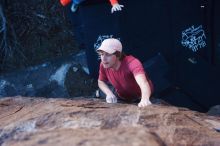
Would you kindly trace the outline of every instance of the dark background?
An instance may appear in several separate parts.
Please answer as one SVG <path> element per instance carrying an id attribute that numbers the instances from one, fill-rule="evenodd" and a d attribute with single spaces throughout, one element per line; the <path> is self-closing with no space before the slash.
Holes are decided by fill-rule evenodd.
<path id="1" fill-rule="evenodd" d="M 220 5 L 217 0 L 192 0 L 194 1 L 186 0 L 181 0 L 177 1 L 171 0 L 166 1 L 156 0 L 149 0 L 147 1 L 141 0 L 135 3 L 131 0 L 121 1 L 119 3 L 125 5 L 123 11 L 112 14 L 110 12 L 111 6 L 106 1 L 90 4 L 86 3 L 82 4 L 77 13 L 70 14 L 71 20 L 79 29 L 74 29 L 79 35 L 79 42 L 86 38 L 83 42 L 86 46 L 89 55 L 93 55 L 94 50 L 92 54 L 93 45 L 96 41 L 99 35 L 112 35 L 120 38 L 123 43 L 123 48 L 126 53 L 136 55 L 140 60 L 144 61 L 160 52 L 164 55 L 169 62 L 171 63 L 180 57 L 177 55 L 184 55 L 184 52 L 187 52 L 187 48 L 181 45 L 181 35 L 182 31 L 192 26 L 197 27 L 201 25 L 205 31 L 207 47 L 200 49 L 191 55 L 198 55 L 200 56 L 211 65 L 218 65 L 218 59 L 220 58 L 219 51 L 219 43 L 218 39 L 219 31 L 218 25 L 219 21 L 217 18 Z M 96 75 L 97 71 L 90 68 L 92 74 Z M 95 62 L 93 58 L 91 62 Z M 88 57 L 90 61 L 90 56 L 88 56 Z"/>
<path id="2" fill-rule="evenodd" d="M 89 68 L 91 76 L 97 78 L 99 62 L 97 55 L 94 49 L 94 45 L 99 35 L 111 35 L 122 40 L 124 52 L 131 54 L 138 58 L 143 62 L 148 61 L 148 62 L 154 61 L 152 66 L 148 68 L 150 73 L 149 76 L 154 79 L 154 84 L 162 90 L 158 91 L 159 97 L 164 99 L 172 104 L 182 106 L 201 111 L 207 111 L 212 105 L 220 104 L 218 88 L 220 79 L 219 75 L 220 66 L 219 57 L 220 44 L 219 35 L 220 31 L 219 27 L 220 3 L 218 0 L 170 0 L 166 1 L 158 0 L 142 0 L 136 1 L 128 0 L 124 1 L 118 1 L 125 6 L 121 12 L 117 12 L 113 14 L 110 13 L 111 6 L 106 2 L 91 4 L 82 4 L 77 13 L 70 16 L 73 24 L 80 27 L 80 29 L 75 29 L 76 33 L 80 34 L 78 40 L 84 40 L 82 43 L 86 49 Z M 195 27 L 202 26 L 206 36 L 206 46 L 200 49 L 196 52 L 191 51 L 190 49 L 181 45 L 182 35 L 182 31 L 193 26 Z M 159 53 L 164 59 L 159 59 L 155 62 L 154 58 Z M 165 61 L 167 65 L 161 68 L 153 66 L 160 66 Z M 155 76 L 159 72 L 161 72 L 160 77 Z M 165 85 L 164 79 L 168 83 Z M 194 59 L 194 63 L 190 61 Z M 168 69 L 170 71 L 163 71 Z"/>

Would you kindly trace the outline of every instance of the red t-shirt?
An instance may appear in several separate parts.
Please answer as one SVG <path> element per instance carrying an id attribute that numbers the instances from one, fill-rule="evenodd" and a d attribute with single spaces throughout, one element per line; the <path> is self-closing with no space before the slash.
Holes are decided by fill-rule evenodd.
<path id="1" fill-rule="evenodd" d="M 116 90 L 118 94 L 118 96 L 124 99 L 140 98 L 141 96 L 141 92 L 140 88 L 135 79 L 134 76 L 138 74 L 145 74 L 144 68 L 139 60 L 132 56 L 126 56 L 121 62 L 121 64 L 118 70 L 117 71 L 112 69 L 113 68 L 104 68 L 102 64 L 103 63 L 100 63 L 99 76 L 99 80 L 106 82 L 109 81 L 113 86 Z M 150 85 L 151 89 L 152 92 L 153 90 L 153 85 L 151 81 L 146 74 L 146 77 Z"/>
<path id="2" fill-rule="evenodd" d="M 110 0 L 110 2 L 112 6 L 117 3 L 118 3 L 118 0 Z"/>

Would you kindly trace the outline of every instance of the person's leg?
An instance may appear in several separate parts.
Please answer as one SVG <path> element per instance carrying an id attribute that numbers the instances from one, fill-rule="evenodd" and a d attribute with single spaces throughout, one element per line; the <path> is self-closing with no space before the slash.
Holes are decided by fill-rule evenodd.
<path id="1" fill-rule="evenodd" d="M 86 0 L 72 0 L 74 4 L 80 5 L 79 4 L 81 3 L 85 1 Z"/>
<path id="2" fill-rule="evenodd" d="M 75 3 L 75 0 L 72 0 L 71 10 L 72 12 L 76 12 L 78 8 L 78 4 Z"/>
<path id="3" fill-rule="evenodd" d="M 79 4 L 83 2 L 84 1 L 86 0 L 72 0 L 72 4 L 71 9 L 72 12 L 76 12 L 79 6 Z"/>

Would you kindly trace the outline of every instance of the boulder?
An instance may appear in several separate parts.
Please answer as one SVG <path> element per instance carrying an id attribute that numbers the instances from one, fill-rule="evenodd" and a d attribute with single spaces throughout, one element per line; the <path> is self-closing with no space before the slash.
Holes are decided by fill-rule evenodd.
<path id="1" fill-rule="evenodd" d="M 85 54 L 82 52 L 76 55 L 71 55 L 67 57 L 58 59 L 35 66 L 30 67 L 22 70 L 18 70 L 11 73 L 8 73 L 0 76 L 0 97 L 15 96 L 19 96 L 17 95 L 23 96 L 36 97 L 34 96 L 43 97 L 63 97 L 86 96 L 90 96 L 94 93 L 97 88 L 97 81 L 91 78 L 88 73 L 88 69 L 86 65 Z"/>
<path id="2" fill-rule="evenodd" d="M 0 145 L 9 146 L 28 146 L 33 145 L 58 146 L 62 145 L 69 146 L 96 146 L 100 145 L 117 146 L 163 146 L 167 145 L 171 146 L 182 145 L 190 145 L 203 146 L 205 145 L 220 146 L 220 134 L 217 129 L 220 127 L 220 118 L 189 110 L 185 108 L 179 108 L 171 106 L 159 104 L 155 104 L 142 108 L 138 108 L 136 104 L 119 103 L 113 104 L 109 104 L 104 101 L 104 99 L 87 98 L 81 97 L 73 99 L 57 98 L 24 97 L 19 96 L 15 97 L 0 98 Z"/>

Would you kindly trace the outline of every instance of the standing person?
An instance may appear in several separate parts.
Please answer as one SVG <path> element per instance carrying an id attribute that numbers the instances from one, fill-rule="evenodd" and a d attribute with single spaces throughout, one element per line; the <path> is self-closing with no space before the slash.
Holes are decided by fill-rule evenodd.
<path id="1" fill-rule="evenodd" d="M 119 0 L 109 0 L 112 6 L 111 11 L 111 13 L 114 13 L 116 11 L 121 11 L 122 10 L 122 6 L 123 8 L 124 6 L 119 4 L 118 1 Z M 72 2 L 71 11 L 74 12 L 78 9 L 79 4 L 83 2 L 83 1 L 87 1 L 85 0 L 72 0 Z"/>
<path id="2" fill-rule="evenodd" d="M 65 6 L 71 2 L 72 1 L 71 10 L 72 12 L 76 12 L 78 8 L 79 4 L 87 0 L 61 0 L 60 1 L 60 3 L 64 6 Z M 124 6 L 119 4 L 118 1 L 119 0 L 109 0 L 112 6 L 111 11 L 111 13 L 114 13 L 116 11 L 121 11 Z"/>
<path id="3" fill-rule="evenodd" d="M 140 100 L 138 107 L 144 107 L 151 104 L 149 99 L 152 93 L 153 89 L 153 85 L 151 81 L 147 76 L 141 63 L 138 59 L 130 55 L 126 56 L 122 51 L 122 43 L 118 40 L 113 38 L 109 38 L 104 40 L 101 45 L 97 50 L 98 55 L 100 56 L 101 60 L 99 71 L 98 85 L 101 90 L 106 96 L 106 103 L 116 103 L 118 98 L 122 100 L 130 102 L 131 101 Z M 115 88 L 116 93 L 113 92 L 108 84 L 108 82 Z"/>

